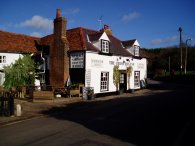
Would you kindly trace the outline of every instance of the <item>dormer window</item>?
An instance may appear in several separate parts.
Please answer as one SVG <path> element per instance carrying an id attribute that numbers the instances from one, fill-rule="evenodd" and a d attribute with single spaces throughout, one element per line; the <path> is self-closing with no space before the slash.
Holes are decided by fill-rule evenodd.
<path id="1" fill-rule="evenodd" d="M 101 40 L 101 51 L 104 53 L 109 53 L 109 41 L 105 40 Z"/>
<path id="2" fill-rule="evenodd" d="M 139 56 L 139 46 L 136 46 L 135 44 L 134 49 L 134 54 L 135 56 Z"/>

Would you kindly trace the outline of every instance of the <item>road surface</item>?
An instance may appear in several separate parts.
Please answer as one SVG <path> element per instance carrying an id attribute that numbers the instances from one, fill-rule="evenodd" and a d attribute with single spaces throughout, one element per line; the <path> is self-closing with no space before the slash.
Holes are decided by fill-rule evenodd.
<path id="1" fill-rule="evenodd" d="M 131 96 L 127 94 L 117 98 L 106 100 L 99 100 L 87 102 L 76 103 L 53 108 L 50 110 L 43 113 L 43 117 L 36 118 L 6 126 L 0 128 L 0 146 L 5 146 L 12 145 L 17 146 L 26 145 L 30 146 L 43 145 L 66 145 L 75 146 L 79 145 L 86 146 L 90 145 L 99 146 L 129 145 L 146 146 L 170 146 L 195 145 L 194 136 L 195 138 L 195 90 L 194 86 L 171 84 L 161 84 L 160 82 L 150 81 L 149 89 L 144 89 L 144 91 L 139 94 L 135 94 Z"/>

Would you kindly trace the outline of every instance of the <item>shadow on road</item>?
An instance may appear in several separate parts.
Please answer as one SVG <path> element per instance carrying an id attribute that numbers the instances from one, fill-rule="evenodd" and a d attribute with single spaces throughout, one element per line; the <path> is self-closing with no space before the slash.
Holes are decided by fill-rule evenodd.
<path id="1" fill-rule="evenodd" d="M 72 121 L 81 124 L 90 129 L 99 133 L 111 136 L 127 142 L 132 143 L 139 146 L 179 146 L 184 145 L 186 146 L 195 145 L 194 141 L 195 131 L 195 123 L 194 119 L 195 111 L 194 93 L 193 88 L 183 88 L 183 86 L 179 88 L 172 88 L 171 92 L 158 92 L 158 93 L 132 97 L 123 97 L 102 101 L 94 101 L 74 103 L 63 107 L 56 107 L 44 112 L 45 114 L 58 119 Z M 163 87 L 164 88 L 168 86 L 159 86 L 156 89 L 154 85 L 148 86 L 157 90 Z"/>

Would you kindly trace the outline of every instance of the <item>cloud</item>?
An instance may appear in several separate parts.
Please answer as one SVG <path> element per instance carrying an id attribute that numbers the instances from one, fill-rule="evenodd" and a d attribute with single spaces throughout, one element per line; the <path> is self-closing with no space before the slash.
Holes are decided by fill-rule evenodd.
<path id="1" fill-rule="evenodd" d="M 34 16 L 30 19 L 28 19 L 23 22 L 22 22 L 18 25 L 16 26 L 23 27 L 29 27 L 35 29 L 41 30 L 45 30 L 49 31 L 53 29 L 53 21 L 49 19 L 45 18 L 41 16 L 36 15 Z"/>
<path id="2" fill-rule="evenodd" d="M 177 38 L 179 37 L 175 35 L 175 36 L 165 38 L 161 38 L 153 39 L 151 42 L 152 45 L 158 45 L 170 43 L 175 42 L 177 42 L 179 38 Z"/>
<path id="3" fill-rule="evenodd" d="M 29 35 L 36 37 L 42 37 L 42 34 L 38 32 L 33 32 Z"/>
<path id="4" fill-rule="evenodd" d="M 132 13 L 127 14 L 123 16 L 122 16 L 121 20 L 125 22 L 128 22 L 133 20 L 139 17 L 140 17 L 140 13 L 136 12 L 132 12 Z"/>
<path id="5" fill-rule="evenodd" d="M 63 11 L 62 10 L 62 15 L 75 15 L 80 12 L 80 9 L 78 8 L 73 8 L 71 9 L 67 9 Z"/>

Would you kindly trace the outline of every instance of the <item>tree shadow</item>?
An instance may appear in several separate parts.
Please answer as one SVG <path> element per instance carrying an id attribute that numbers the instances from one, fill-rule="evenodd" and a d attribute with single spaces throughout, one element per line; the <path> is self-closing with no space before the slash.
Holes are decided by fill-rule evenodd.
<path id="1" fill-rule="evenodd" d="M 102 101 L 88 101 L 69 104 L 61 107 L 55 107 L 47 111 L 44 111 L 43 114 L 62 120 L 67 120 L 75 122 L 83 125 L 88 128 L 101 134 L 108 135 L 139 146 L 167 146 L 172 145 L 176 146 L 185 145 L 192 145 L 195 128 L 194 115 L 195 115 L 194 100 L 194 93 L 188 92 L 193 90 L 187 88 L 182 90 L 181 89 L 173 90 L 170 92 L 166 92 L 133 97 L 123 97 Z"/>

